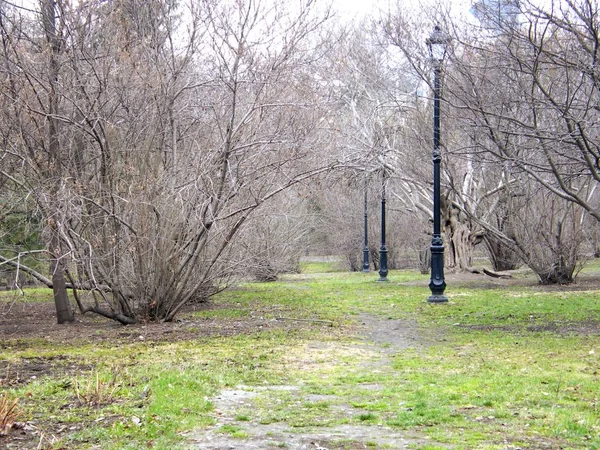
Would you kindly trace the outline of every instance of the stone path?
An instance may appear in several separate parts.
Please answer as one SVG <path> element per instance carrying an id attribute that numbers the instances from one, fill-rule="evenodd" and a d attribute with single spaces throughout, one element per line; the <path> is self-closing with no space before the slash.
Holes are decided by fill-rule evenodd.
<path id="1" fill-rule="evenodd" d="M 247 421 L 238 421 L 240 411 L 252 411 L 254 401 L 263 396 L 269 398 L 286 391 L 291 395 L 298 395 L 299 399 L 310 402 L 322 401 L 328 404 L 337 417 L 351 417 L 366 412 L 348 405 L 340 405 L 335 396 L 319 395 L 320 396 L 303 394 L 300 386 L 263 386 L 259 387 L 239 386 L 234 389 L 224 390 L 213 400 L 217 423 L 212 428 L 187 435 L 187 448 L 197 450 L 264 450 L 282 448 L 290 450 L 320 450 L 397 449 L 418 448 L 431 442 L 388 427 L 376 425 L 347 424 L 334 426 L 304 427 L 294 427 L 285 422 L 261 423 L 254 419 Z M 378 356 L 370 368 L 374 370 L 390 370 L 391 358 L 395 352 L 426 345 L 427 339 L 419 334 L 417 324 L 409 320 L 388 320 L 363 314 L 360 319 L 364 326 L 365 350 L 378 352 Z M 222 432 L 221 428 L 227 425 L 233 425 L 246 436 L 237 438 Z M 368 385 L 360 388 L 380 389 L 377 385 Z"/>

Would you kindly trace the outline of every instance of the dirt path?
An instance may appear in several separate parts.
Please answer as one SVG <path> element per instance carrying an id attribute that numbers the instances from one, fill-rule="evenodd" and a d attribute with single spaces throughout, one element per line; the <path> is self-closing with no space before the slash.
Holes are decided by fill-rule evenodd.
<path id="1" fill-rule="evenodd" d="M 262 423 L 254 419 L 239 421 L 240 412 L 253 410 L 254 402 L 268 400 L 284 391 L 297 398 L 299 402 L 321 401 L 327 404 L 337 418 L 347 418 L 349 422 L 356 422 L 355 417 L 366 412 L 345 403 L 335 396 L 307 394 L 303 391 L 301 386 L 263 386 L 259 387 L 239 386 L 234 389 L 224 390 L 214 399 L 216 424 L 212 428 L 188 435 L 187 448 L 192 449 L 217 450 L 246 450 L 283 448 L 293 450 L 324 450 L 345 449 L 349 450 L 382 448 L 395 449 L 416 448 L 433 442 L 384 426 L 375 424 L 371 425 L 351 424 L 312 427 L 292 426 L 288 422 Z M 391 371 L 392 356 L 396 353 L 408 349 L 426 346 L 430 339 L 420 334 L 416 322 L 409 320 L 388 320 L 369 315 L 361 315 L 360 319 L 363 325 L 364 344 L 360 344 L 363 350 L 378 355 L 367 364 L 366 370 Z M 221 432 L 223 426 L 235 427 L 238 438 Z M 379 385 L 369 385 L 368 389 L 381 389 Z"/>

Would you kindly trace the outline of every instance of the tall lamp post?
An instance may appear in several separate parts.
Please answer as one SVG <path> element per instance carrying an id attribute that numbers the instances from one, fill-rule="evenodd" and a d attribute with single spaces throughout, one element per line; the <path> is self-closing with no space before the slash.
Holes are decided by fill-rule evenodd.
<path id="1" fill-rule="evenodd" d="M 386 245 L 386 168 L 383 166 L 382 182 L 381 205 L 381 244 L 379 252 L 379 273 L 380 277 L 377 281 L 384 282 L 390 281 L 387 279 L 388 271 L 388 251 Z"/>
<path id="2" fill-rule="evenodd" d="M 446 54 L 448 39 L 439 26 L 435 26 L 432 34 L 426 41 L 434 71 L 434 103 L 433 126 L 433 232 L 431 246 L 431 277 L 429 286 L 431 293 L 427 301 L 431 303 L 440 303 L 447 302 L 448 298 L 443 294 L 446 287 L 444 276 L 444 247 L 441 232 L 440 187 L 440 165 L 441 161 L 440 146 L 440 104 L 442 63 Z"/>
<path id="3" fill-rule="evenodd" d="M 367 195 L 368 187 L 367 180 L 365 177 L 364 198 L 364 236 L 363 259 L 362 272 L 370 272 L 369 254 L 368 237 L 368 206 L 367 199 L 368 201 Z"/>

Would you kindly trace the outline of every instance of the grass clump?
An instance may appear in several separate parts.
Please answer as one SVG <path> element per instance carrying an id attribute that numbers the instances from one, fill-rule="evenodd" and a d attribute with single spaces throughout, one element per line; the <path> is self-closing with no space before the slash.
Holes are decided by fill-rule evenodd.
<path id="1" fill-rule="evenodd" d="M 248 434 L 244 429 L 234 425 L 228 424 L 223 426 L 218 430 L 222 433 L 227 434 L 233 437 L 238 439 L 242 439 L 248 437 Z"/>
<path id="2" fill-rule="evenodd" d="M 79 381 L 76 377 L 74 384 L 75 396 L 80 406 L 94 406 L 96 407 L 113 403 L 116 399 L 116 395 L 117 391 L 120 387 L 120 376 L 119 371 L 116 367 L 108 380 L 100 379 L 99 371 L 93 371 L 85 381 Z"/>
<path id="3" fill-rule="evenodd" d="M 8 434 L 11 430 L 19 418 L 22 414 L 22 413 L 18 405 L 19 401 L 18 397 L 13 399 L 8 397 L 8 395 L 0 395 L 0 436 L 4 436 Z"/>

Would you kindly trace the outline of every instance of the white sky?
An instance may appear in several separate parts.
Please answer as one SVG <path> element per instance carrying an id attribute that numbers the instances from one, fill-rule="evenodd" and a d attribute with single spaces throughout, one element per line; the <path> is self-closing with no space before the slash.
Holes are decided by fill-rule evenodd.
<path id="1" fill-rule="evenodd" d="M 380 9 L 387 10 L 399 3 L 404 7 L 409 7 L 413 6 L 418 9 L 420 5 L 426 9 L 435 5 L 450 5 L 455 12 L 461 15 L 468 14 L 471 8 L 472 4 L 475 0 L 332 0 L 334 4 L 340 11 L 344 11 L 349 15 L 365 15 L 371 12 L 376 12 Z M 540 5 L 549 5 L 555 0 L 530 0 L 533 4 Z"/>
<path id="2" fill-rule="evenodd" d="M 468 14 L 474 0 L 332 0 L 335 8 L 345 15 L 350 18 L 358 18 L 372 13 L 376 13 L 381 10 L 387 11 L 399 3 L 403 6 L 408 7 L 422 8 L 426 9 L 436 4 L 440 5 L 451 5 L 458 15 Z"/>
<path id="3" fill-rule="evenodd" d="M 427 10 L 435 5 L 451 6 L 455 13 L 459 16 L 468 15 L 472 4 L 476 0 L 326 0 L 332 2 L 335 8 L 344 16 L 350 19 L 363 17 L 371 13 L 377 14 L 380 11 L 394 10 L 398 3 L 404 7 Z M 29 9 L 38 9 L 38 0 L 8 0 L 8 2 Z M 545 5 L 550 4 L 553 0 L 533 0 L 533 3 Z"/>
<path id="4" fill-rule="evenodd" d="M 380 10 L 388 10 L 395 5 L 399 3 L 405 6 L 411 6 L 439 4 L 452 4 L 454 8 L 462 13 L 468 12 L 473 0 L 330 0 L 338 10 L 346 15 L 350 18 L 358 17 L 377 12 Z M 10 3 L 30 9 L 37 9 L 38 4 L 38 0 L 9 0 Z"/>

